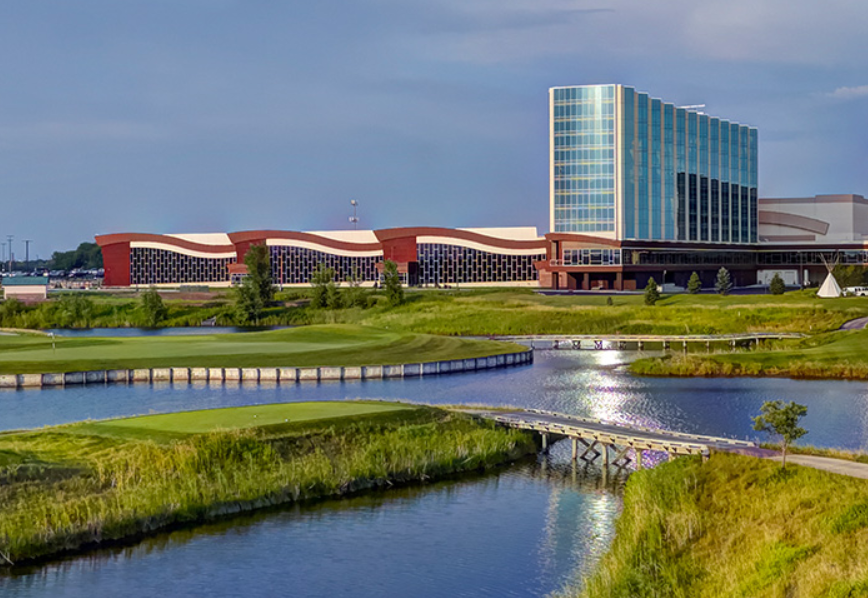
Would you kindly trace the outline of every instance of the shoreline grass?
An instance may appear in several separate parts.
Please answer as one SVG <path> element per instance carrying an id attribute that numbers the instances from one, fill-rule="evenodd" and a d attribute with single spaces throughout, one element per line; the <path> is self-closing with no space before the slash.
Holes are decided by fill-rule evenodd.
<path id="1" fill-rule="evenodd" d="M 139 337 L 60 337 L 53 339 L 43 336 L 0 336 L 0 373 L 18 374 L 165 367 L 292 367 L 386 365 L 481 357 L 525 350 L 523 346 L 503 342 L 445 337 L 351 325 L 324 325 L 271 331 L 206 335 Z"/>
<path id="2" fill-rule="evenodd" d="M 629 365 L 631 373 L 644 376 L 713 377 L 784 377 L 810 379 L 868 380 L 868 330 L 827 333 L 793 341 L 779 341 L 771 343 L 768 348 L 754 350 L 701 355 L 696 353 L 684 355 L 673 355 L 636 360 Z"/>
<path id="3" fill-rule="evenodd" d="M 317 408 L 323 411 L 338 405 L 339 416 L 295 420 L 300 403 L 271 407 L 284 410 L 288 422 L 227 431 L 213 426 L 206 433 L 191 433 L 191 419 L 179 427 L 168 426 L 169 420 L 152 420 L 149 427 L 116 425 L 124 420 L 72 424 L 34 431 L 0 434 L 0 504 L 4 505 L 0 526 L 0 552 L 18 565 L 182 525 L 190 525 L 234 513 L 291 502 L 344 495 L 368 489 L 428 481 L 438 477 L 494 467 L 532 453 L 537 449 L 532 434 L 499 428 L 458 413 L 431 408 L 377 402 L 373 403 L 321 403 Z M 347 415 L 347 406 L 375 406 L 379 412 Z M 264 410 L 264 406 L 231 409 L 222 415 L 233 422 L 243 409 Z"/>
<path id="4" fill-rule="evenodd" d="M 567 588 L 562 595 L 588 598 L 650 596 L 689 598 L 812 596 L 845 597 L 868 596 L 868 518 L 868 481 L 796 466 L 782 470 L 776 462 L 727 454 L 715 454 L 706 465 L 697 458 L 684 458 L 633 474 L 627 482 L 623 511 L 616 525 L 616 539 L 584 588 Z"/>

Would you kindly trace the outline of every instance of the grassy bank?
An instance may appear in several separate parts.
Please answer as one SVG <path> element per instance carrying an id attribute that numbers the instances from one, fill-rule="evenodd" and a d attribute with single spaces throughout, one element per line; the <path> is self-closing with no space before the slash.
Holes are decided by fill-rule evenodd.
<path id="1" fill-rule="evenodd" d="M 431 408 L 379 403 L 321 403 L 261 406 L 188 413 L 177 417 L 155 416 L 62 426 L 33 431 L 0 434 L 0 550 L 9 560 L 18 563 L 106 542 L 133 538 L 160 529 L 203 521 L 217 516 L 294 501 L 344 494 L 364 489 L 428 480 L 438 476 L 495 466 L 536 450 L 531 435 L 497 428 L 464 415 Z M 261 414 L 266 425 L 245 426 Z"/>
<path id="2" fill-rule="evenodd" d="M 775 342 L 763 349 L 730 353 L 710 354 L 682 354 L 638 360 L 630 365 L 632 373 L 654 376 L 776 376 L 799 378 L 868 380 L 868 330 L 821 334 L 801 340 Z"/>
<path id="3" fill-rule="evenodd" d="M 404 305 L 391 308 L 379 293 L 370 291 L 369 308 L 312 309 L 308 301 L 309 289 L 300 288 L 278 293 L 279 305 L 268 308 L 261 323 L 265 325 L 299 325 L 345 323 L 416 332 L 452 335 L 599 333 L 701 334 L 770 331 L 814 333 L 836 329 L 845 321 L 868 315 L 868 300 L 861 298 L 817 299 L 813 291 L 793 292 L 781 296 L 761 295 L 720 296 L 684 294 L 665 296 L 653 307 L 645 307 L 642 295 L 540 295 L 529 289 L 409 290 Z M 19 307 L 9 313 L 0 308 L 0 326 L 22 328 L 143 326 L 145 321 L 138 297 L 128 292 L 123 294 L 95 293 L 87 295 L 91 305 L 86 309 L 59 298 L 41 306 Z M 222 291 L 199 294 L 163 293 L 168 312 L 162 326 L 194 326 L 213 316 L 219 324 L 235 325 L 231 294 Z"/>
<path id="4" fill-rule="evenodd" d="M 748 296 L 686 295 L 666 296 L 653 307 L 645 306 L 642 295 L 612 296 L 613 305 L 606 305 L 608 297 L 591 295 L 545 296 L 526 291 L 480 291 L 467 293 L 423 293 L 406 304 L 391 310 L 367 310 L 358 313 L 358 322 L 373 326 L 397 328 L 419 332 L 456 335 L 495 334 L 599 334 L 610 333 L 633 334 L 718 334 L 750 331 L 815 332 L 837 329 L 846 321 L 868 314 L 868 301 L 863 298 L 844 298 L 831 301 L 819 299 L 808 293 L 791 293 L 783 296 L 755 295 Z"/>
<path id="5" fill-rule="evenodd" d="M 735 455 L 718 454 L 705 465 L 699 459 L 685 458 L 630 476 L 615 541 L 583 592 L 576 590 L 572 595 L 594 598 L 650 596 L 692 598 L 822 596 L 830 598 L 868 596 L 868 501 L 868 481 L 830 474 L 808 468 L 791 467 L 782 473 L 779 464 Z"/>
<path id="6" fill-rule="evenodd" d="M 50 338 L 43 335 L 0 336 L 0 373 L 37 373 L 130 368 L 179 367 L 218 367 L 343 366 L 409 363 L 476 357 L 518 351 L 523 347 L 508 343 L 452 338 L 347 325 L 325 325 L 264 332 L 166 337 Z"/>

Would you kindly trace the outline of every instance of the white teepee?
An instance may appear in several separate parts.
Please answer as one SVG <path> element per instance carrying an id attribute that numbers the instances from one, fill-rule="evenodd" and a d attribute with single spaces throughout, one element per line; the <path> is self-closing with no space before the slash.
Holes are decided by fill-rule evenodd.
<path id="1" fill-rule="evenodd" d="M 818 291 L 817 296 L 823 298 L 833 298 L 840 297 L 842 293 L 841 289 L 836 280 L 833 274 L 830 271 L 823 284 Z"/>
<path id="2" fill-rule="evenodd" d="M 839 257 L 836 253 L 834 264 L 830 265 L 823 254 L 820 254 L 828 273 L 824 282 L 818 291 L 817 296 L 823 298 L 834 298 L 842 296 L 842 291 L 833 274 L 834 267 L 838 265 Z"/>

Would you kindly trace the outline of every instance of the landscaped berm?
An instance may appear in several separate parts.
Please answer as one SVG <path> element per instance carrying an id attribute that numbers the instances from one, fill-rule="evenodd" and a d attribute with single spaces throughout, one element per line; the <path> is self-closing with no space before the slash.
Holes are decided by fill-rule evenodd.
<path id="1" fill-rule="evenodd" d="M 699 458 L 686 457 L 631 475 L 626 488 L 623 511 L 616 525 L 617 537 L 584 589 L 565 593 L 590 598 L 628 598 L 650 596 L 681 598 L 772 598 L 803 597 L 854 598 L 868 595 L 868 481 L 796 466 L 783 470 L 778 462 L 728 454 L 716 454 L 704 465 Z"/>
<path id="2" fill-rule="evenodd" d="M 130 539 L 152 531 L 202 521 L 230 513 L 299 500 L 338 495 L 402 483 L 424 482 L 439 476 L 496 466 L 535 452 L 535 439 L 528 433 L 494 427 L 493 423 L 474 420 L 469 416 L 433 408 L 381 402 L 316 402 L 253 406 L 80 423 L 29 431 L 0 433 L 0 560 L 6 566 L 113 541 Z"/>
<path id="3" fill-rule="evenodd" d="M 77 338 L 51 337 L 39 334 L 0 335 L 0 374 L 52 373 L 94 370 L 181 367 L 284 367 L 386 365 L 482 357 L 526 350 L 520 346 L 510 343 L 446 337 L 352 325 L 318 325 L 298 328 L 248 333 L 182 336 Z"/>

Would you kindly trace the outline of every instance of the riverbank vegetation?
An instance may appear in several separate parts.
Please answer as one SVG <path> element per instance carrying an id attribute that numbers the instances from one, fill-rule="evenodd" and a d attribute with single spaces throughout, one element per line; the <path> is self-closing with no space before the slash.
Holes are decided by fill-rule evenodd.
<path id="1" fill-rule="evenodd" d="M 861 297 L 818 299 L 813 291 L 791 292 L 784 295 L 729 295 L 695 294 L 664 295 L 652 306 L 644 306 L 644 295 L 541 295 L 529 289 L 429 290 L 406 290 L 402 303 L 393 305 L 383 289 L 365 289 L 365 301 L 331 301 L 335 308 L 311 304 L 312 288 L 298 288 L 276 293 L 276 304 L 262 310 L 257 321 L 263 325 L 296 325 L 346 323 L 446 335 L 572 334 L 718 334 L 756 331 L 817 333 L 836 329 L 849 320 L 868 315 L 868 300 Z M 115 294 L 105 293 L 78 294 L 79 300 L 64 294 L 42 305 L 29 306 L 8 302 L 0 308 L 0 326 L 21 328 L 146 326 L 147 318 L 137 294 L 133 291 Z M 196 326 L 211 318 L 219 325 L 240 325 L 231 291 L 194 292 L 161 292 L 166 310 L 160 326 Z M 351 294 L 359 290 L 350 284 L 335 288 L 336 293 Z"/>
<path id="2" fill-rule="evenodd" d="M 694 598 L 811 596 L 844 597 L 868 596 L 868 553 L 864 548 L 868 540 L 868 481 L 796 466 L 783 471 L 777 463 L 738 455 L 716 454 L 704 465 L 699 458 L 680 458 L 656 468 L 635 473 L 629 478 L 614 543 L 585 587 L 567 594 L 589 598 L 649 596 Z"/>
<path id="3" fill-rule="evenodd" d="M 447 337 L 386 330 L 350 325 L 320 325 L 297 328 L 257 332 L 205 335 L 128 337 L 51 337 L 39 334 L 0 335 L 0 373 L 54 373 L 94 370 L 177 367 L 291 367 L 382 365 L 425 362 L 487 356 L 521 351 L 525 348 L 512 343 Z"/>
<path id="4" fill-rule="evenodd" d="M 428 480 L 455 473 L 492 467 L 531 453 L 536 449 L 532 435 L 438 409 L 376 402 L 325 402 L 258 406 L 67 425 L 31 431 L 0 434 L 0 553 L 0 561 L 19 563 L 108 542 L 130 539 L 161 529 L 203 521 L 223 515 L 283 503 Z"/>
<path id="5" fill-rule="evenodd" d="M 868 380 L 868 329 L 820 334 L 803 339 L 770 342 L 755 350 L 707 354 L 692 353 L 642 359 L 631 363 L 630 368 L 634 374 L 654 376 L 701 376 L 716 377 L 739 376 L 775 376 L 810 379 L 829 379 Z"/>

